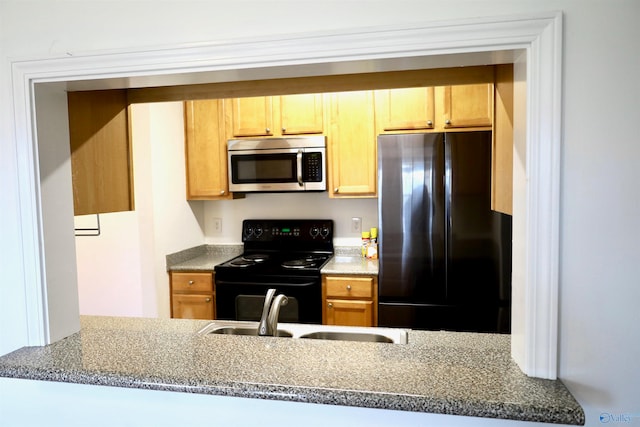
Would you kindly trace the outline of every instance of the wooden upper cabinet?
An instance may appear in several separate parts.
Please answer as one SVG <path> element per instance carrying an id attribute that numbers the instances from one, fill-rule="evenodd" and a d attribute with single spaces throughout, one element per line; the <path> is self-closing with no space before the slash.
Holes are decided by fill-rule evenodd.
<path id="1" fill-rule="evenodd" d="M 374 117 L 374 101 L 373 91 L 336 92 L 329 95 L 328 116 L 330 120 L 330 128 L 328 140 L 329 162 L 329 196 L 334 198 L 345 197 L 375 197 L 377 185 L 377 160 L 376 135 Z"/>
<path id="2" fill-rule="evenodd" d="M 388 90 L 375 90 L 376 121 L 378 129 L 378 133 L 383 133 L 387 131 L 420 131 L 429 130 L 434 128 L 434 89 L 431 87 L 421 87 L 417 88 L 408 88 Z"/>
<path id="3" fill-rule="evenodd" d="M 128 102 L 126 89 L 98 91 L 68 92 L 68 109 L 74 208 L 75 215 L 81 215 L 134 210 L 133 181 Z"/>
<path id="4" fill-rule="evenodd" d="M 184 102 L 185 116 L 185 147 L 186 169 L 187 200 L 206 200 L 227 199 L 232 197 L 228 190 L 227 161 L 227 155 L 222 100 L 199 100 Z"/>
<path id="5" fill-rule="evenodd" d="M 299 95 L 290 95 L 278 97 L 280 108 L 280 129 L 282 135 L 321 134 L 324 132 L 323 106 L 323 98 L 322 94 L 301 94 Z"/>
<path id="6" fill-rule="evenodd" d="M 491 127 L 493 119 L 493 84 L 474 84 L 468 85 L 447 86 L 442 88 L 443 92 L 444 128 L 447 129 L 477 127 Z"/>
<path id="7" fill-rule="evenodd" d="M 236 138 L 249 137 L 275 137 L 291 135 L 320 134 L 324 133 L 323 102 L 323 94 L 302 94 L 296 95 L 238 98 L 230 99 L 225 107 L 231 130 L 231 136 Z"/>
<path id="8" fill-rule="evenodd" d="M 236 98 L 229 100 L 228 104 L 227 113 L 230 114 L 230 119 L 232 127 L 232 137 L 239 137 L 273 136 L 273 116 L 272 97 L 248 97 L 246 98 Z"/>

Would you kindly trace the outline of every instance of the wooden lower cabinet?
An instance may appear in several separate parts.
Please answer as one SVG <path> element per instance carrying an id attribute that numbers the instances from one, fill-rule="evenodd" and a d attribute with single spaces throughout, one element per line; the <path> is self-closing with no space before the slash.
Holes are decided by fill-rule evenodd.
<path id="1" fill-rule="evenodd" d="M 213 281 L 214 272 L 170 272 L 171 301 L 171 317 L 185 319 L 200 319 L 211 320 L 215 319 L 215 295 Z"/>
<path id="2" fill-rule="evenodd" d="M 377 326 L 377 276 L 336 275 L 325 275 L 322 280 L 323 312 L 323 324 L 349 326 Z"/>

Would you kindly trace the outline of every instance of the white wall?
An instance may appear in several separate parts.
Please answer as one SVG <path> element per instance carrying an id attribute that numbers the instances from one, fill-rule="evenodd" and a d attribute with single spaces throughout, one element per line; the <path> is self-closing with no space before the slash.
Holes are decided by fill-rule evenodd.
<path id="1" fill-rule="evenodd" d="M 206 202 L 205 211 L 205 227 L 207 243 L 237 243 L 241 241 L 242 231 L 241 227 L 243 219 L 256 218 L 277 218 L 334 219 L 334 246 L 358 246 L 362 240 L 360 234 L 351 231 L 351 217 L 358 217 L 362 219 L 362 226 L 363 230 L 378 226 L 377 198 L 353 199 L 329 199 L 327 192 L 313 193 L 248 194 L 242 199 L 224 201 Z M 223 233 L 215 233 L 213 227 L 213 218 L 223 218 Z"/>
<path id="2" fill-rule="evenodd" d="M 19 206 L 20 186 L 17 180 L 9 59 L 14 57 L 67 55 L 75 52 L 231 39 L 240 37 L 327 30 L 459 18 L 522 13 L 560 9 L 565 13 L 563 89 L 563 130 L 561 200 L 559 375 L 586 410 L 587 425 L 598 426 L 600 413 L 639 413 L 640 373 L 637 362 L 640 358 L 640 281 L 640 226 L 640 197 L 638 193 L 640 146 L 637 141 L 640 58 L 638 52 L 640 3 L 634 0 L 597 1 L 557 0 L 524 0 L 519 2 L 467 0 L 340 1 L 299 2 L 237 2 L 223 1 L 199 2 L 196 7 L 186 2 L 137 2 L 124 0 L 107 2 L 33 2 L 5 1 L 0 4 L 0 82 L 1 200 L 0 243 L 3 281 L 0 300 L 1 350 L 8 351 L 27 341 L 23 291 L 19 285 L 33 276 L 34 272 L 24 271 L 20 248 L 24 229 Z M 377 420 L 378 411 L 362 411 L 362 417 Z M 176 26 L 176 21 L 189 24 Z"/>

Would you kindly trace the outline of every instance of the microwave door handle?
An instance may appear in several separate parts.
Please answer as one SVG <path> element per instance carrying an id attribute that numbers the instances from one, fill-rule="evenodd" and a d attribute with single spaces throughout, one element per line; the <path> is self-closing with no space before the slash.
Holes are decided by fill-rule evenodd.
<path id="1" fill-rule="evenodd" d="M 298 151 L 296 159 L 297 159 L 297 178 L 299 186 L 303 187 L 305 185 L 304 184 L 302 176 L 302 166 L 303 150 L 298 150 Z"/>

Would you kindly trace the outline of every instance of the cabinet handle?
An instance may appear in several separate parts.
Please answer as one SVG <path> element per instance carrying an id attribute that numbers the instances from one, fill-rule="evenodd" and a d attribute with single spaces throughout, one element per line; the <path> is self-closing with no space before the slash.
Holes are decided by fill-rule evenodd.
<path id="1" fill-rule="evenodd" d="M 284 126 L 282 129 L 282 133 L 285 133 L 286 132 L 286 128 Z"/>
<path id="2" fill-rule="evenodd" d="M 193 280 L 189 280 L 188 283 L 189 285 L 193 285 L 195 282 Z"/>
<path id="3" fill-rule="evenodd" d="M 211 298 L 207 297 L 205 300 L 205 302 L 211 302 Z"/>
<path id="4" fill-rule="evenodd" d="M 333 304 L 331 303 L 329 303 L 327 304 L 328 308 L 332 308 L 333 306 Z"/>
<path id="5" fill-rule="evenodd" d="M 334 189 L 334 193 L 338 193 L 339 192 L 339 188 L 337 187 L 335 188 Z"/>
<path id="6" fill-rule="evenodd" d="M 351 285 L 347 285 L 346 288 L 349 292 L 352 288 Z"/>
<path id="7" fill-rule="evenodd" d="M 225 190 L 221 190 L 220 193 L 222 195 L 226 194 L 225 193 Z"/>
<path id="8" fill-rule="evenodd" d="M 265 130 L 267 134 L 270 133 L 271 133 L 271 132 L 270 128 L 266 128 Z"/>
<path id="9" fill-rule="evenodd" d="M 433 123 L 430 119 L 429 121 L 428 119 L 427 124 L 429 127 L 433 126 Z"/>
<path id="10" fill-rule="evenodd" d="M 446 121 L 445 119 L 445 124 L 447 125 L 451 125 L 451 120 L 447 119 Z"/>

